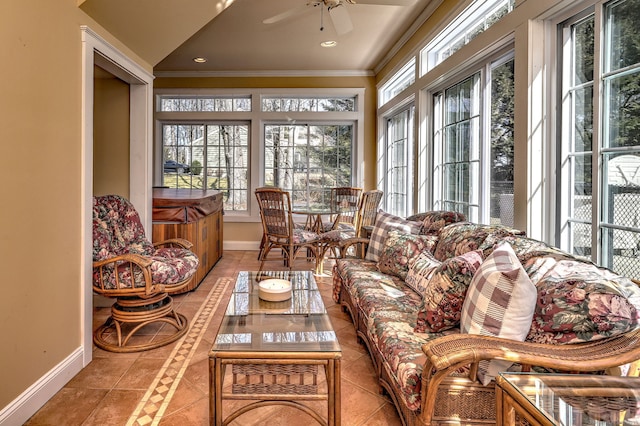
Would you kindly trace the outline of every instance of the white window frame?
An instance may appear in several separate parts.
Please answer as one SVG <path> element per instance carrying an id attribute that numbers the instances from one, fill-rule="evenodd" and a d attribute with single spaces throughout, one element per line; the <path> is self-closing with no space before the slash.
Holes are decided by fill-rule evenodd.
<path id="1" fill-rule="evenodd" d="M 637 66 L 631 66 L 611 72 L 606 70 L 606 60 L 603 56 L 606 46 L 602 44 L 607 42 L 605 24 L 605 6 L 609 0 L 588 2 L 567 12 L 552 22 L 556 28 L 558 64 L 558 89 L 561 93 L 558 98 L 562 113 L 558 126 L 559 147 L 558 158 L 559 177 L 558 185 L 561 189 L 558 199 L 556 243 L 562 249 L 573 252 L 575 243 L 572 226 L 580 221 L 576 220 L 574 212 L 573 174 L 571 158 L 574 158 L 570 145 L 573 139 L 572 130 L 566 123 L 573 124 L 573 106 L 568 104 L 569 97 L 567 87 L 572 86 L 569 76 L 574 69 L 565 65 L 573 61 L 569 28 L 561 28 L 566 23 L 570 26 L 584 18 L 592 16 L 594 20 L 594 74 L 592 83 L 594 100 L 592 107 L 593 130 L 591 151 L 580 151 L 591 156 L 592 165 L 591 172 L 592 185 L 591 198 L 591 222 L 583 222 L 591 228 L 590 243 L 591 253 L 585 255 L 598 264 L 615 270 L 613 255 L 613 240 L 605 236 L 605 232 L 625 231 L 638 232 L 638 227 L 622 226 L 613 222 L 615 218 L 608 218 L 604 209 L 609 204 L 605 184 L 607 180 L 605 173 L 607 165 L 606 160 L 609 154 L 640 153 L 640 146 L 618 147 L 606 147 L 606 126 L 608 126 L 607 99 L 608 91 L 607 80 L 613 75 L 623 75 L 632 71 L 637 72 Z M 619 271 L 624 274 L 629 275 L 628 271 Z"/>
<path id="2" fill-rule="evenodd" d="M 468 218 L 469 220 L 481 223 L 490 223 L 490 188 L 491 178 L 490 169 L 491 147 L 491 112 L 490 97 L 492 68 L 514 58 L 514 47 L 511 43 L 490 54 L 480 62 L 469 66 L 461 72 L 449 75 L 436 86 L 425 88 L 422 92 L 423 103 L 428 110 L 426 123 L 423 123 L 425 137 L 427 141 L 425 151 L 421 151 L 419 161 L 426 162 L 429 170 L 435 171 L 440 154 L 437 150 L 435 138 L 435 123 L 441 113 L 434 108 L 434 96 L 439 93 L 479 72 L 479 87 L 480 97 L 479 101 L 480 115 L 478 134 L 479 166 L 479 175 L 478 192 L 476 198 L 478 209 L 477 217 Z M 417 194 L 421 199 L 428 200 L 427 209 L 439 208 L 439 204 L 442 200 L 442 184 L 441 177 L 436 173 L 431 173 L 431 185 L 424 188 L 430 194 Z M 425 209 L 419 201 L 420 210 Z"/>
<path id="3" fill-rule="evenodd" d="M 490 27 L 494 22 L 488 23 L 487 19 L 498 12 L 502 8 L 507 7 L 508 13 L 512 11 L 514 7 L 514 0 L 474 0 L 460 13 L 441 30 L 438 35 L 421 50 L 420 55 L 420 76 L 423 76 L 453 54 L 461 47 L 469 43 L 476 36 Z M 482 25 L 482 30 L 471 35 L 471 31 Z M 458 45 L 458 47 L 451 51 L 453 45 Z M 443 56 L 445 51 L 449 52 L 447 56 Z"/>
<path id="4" fill-rule="evenodd" d="M 384 210 L 393 214 L 400 213 L 388 206 L 389 196 L 392 192 L 390 188 L 392 184 L 388 179 L 389 175 L 388 173 L 389 167 L 386 154 L 390 148 L 390 144 L 388 132 L 388 123 L 393 117 L 410 109 L 413 108 L 412 126 L 407 129 L 407 143 L 404 154 L 406 163 L 406 179 L 405 186 L 407 190 L 404 208 L 408 217 L 414 209 L 414 199 L 415 175 L 416 141 L 416 110 L 415 103 L 412 97 L 406 100 L 405 102 L 393 109 L 388 111 L 379 121 L 380 136 L 377 148 L 378 155 L 377 168 L 377 173 L 378 177 L 377 188 L 383 191 L 384 195 L 381 206 Z"/>
<path id="5" fill-rule="evenodd" d="M 159 96 L 165 95 L 174 96 L 190 96 L 250 97 L 252 104 L 251 111 L 179 112 L 181 113 L 156 111 L 154 119 L 155 125 L 154 162 L 153 183 L 158 186 L 162 180 L 162 153 L 161 126 L 163 122 L 190 121 L 199 122 L 250 122 L 249 171 L 248 210 L 225 212 L 225 222 L 260 222 L 257 202 L 253 193 L 254 189 L 263 185 L 264 153 L 262 146 L 264 138 L 264 125 L 292 121 L 313 123 L 352 122 L 354 126 L 354 146 L 352 154 L 352 178 L 354 186 L 363 187 L 364 181 L 364 88 L 256 88 L 216 89 L 194 88 L 159 88 L 154 91 L 156 104 Z M 263 96 L 302 97 L 346 97 L 355 96 L 356 101 L 355 112 L 263 112 L 261 108 Z"/>
<path id="6" fill-rule="evenodd" d="M 411 85 L 415 83 L 416 75 L 416 58 L 413 57 L 404 65 L 389 79 L 382 86 L 378 91 L 378 107 L 383 106 L 384 105 Z"/>

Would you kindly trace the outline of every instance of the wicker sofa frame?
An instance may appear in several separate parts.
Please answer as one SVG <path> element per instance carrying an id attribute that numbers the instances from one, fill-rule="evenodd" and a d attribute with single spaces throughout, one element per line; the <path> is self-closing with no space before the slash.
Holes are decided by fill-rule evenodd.
<path id="1" fill-rule="evenodd" d="M 525 367 L 536 366 L 572 372 L 592 372 L 601 371 L 640 360 L 640 329 L 607 339 L 582 344 L 560 345 L 529 343 L 478 335 L 456 334 L 437 338 L 424 345 L 422 349 L 427 358 L 422 374 L 421 408 L 419 412 L 410 411 L 400 401 L 399 390 L 394 386 L 383 357 L 369 341 L 363 315 L 354 305 L 348 292 L 343 288 L 340 293 L 340 303 L 351 316 L 359 339 L 367 348 L 377 371 L 381 388 L 390 396 L 401 417 L 404 425 L 477 424 L 495 424 L 495 386 L 484 386 L 476 379 L 477 363 L 482 360 L 501 359 L 519 363 Z M 461 368 L 470 365 L 468 376 L 457 375 Z"/>
<path id="2" fill-rule="evenodd" d="M 499 359 L 519 363 L 524 371 L 530 371 L 532 366 L 566 372 L 585 373 L 614 372 L 616 367 L 640 361 L 640 329 L 611 337 L 586 343 L 566 344 L 546 344 L 517 341 L 487 336 L 463 334 L 452 334 L 432 339 L 421 347 L 425 357 L 421 378 L 420 409 L 413 411 L 402 402 L 401 392 L 394 383 L 390 367 L 378 347 L 369 340 L 367 327 L 368 321 L 364 312 L 354 301 L 342 281 L 337 264 L 333 271 L 334 286 L 338 287 L 337 301 L 351 317 L 359 341 L 365 345 L 370 355 L 378 375 L 381 392 L 388 394 L 395 406 L 405 426 L 454 424 L 477 425 L 496 424 L 496 412 L 495 382 L 485 386 L 477 380 L 478 363 L 483 360 Z M 350 262 L 347 257 L 337 262 Z"/>

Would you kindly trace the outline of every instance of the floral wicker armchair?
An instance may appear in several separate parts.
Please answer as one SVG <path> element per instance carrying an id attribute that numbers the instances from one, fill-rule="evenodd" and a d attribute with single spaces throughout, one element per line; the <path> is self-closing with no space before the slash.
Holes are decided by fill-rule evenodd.
<path id="1" fill-rule="evenodd" d="M 193 278 L 199 263 L 198 257 L 189 250 L 192 245 L 188 240 L 173 239 L 153 244 L 146 238 L 138 213 L 129 201 L 119 195 L 106 195 L 93 198 L 93 290 L 101 295 L 117 299 L 111 309 L 111 317 L 94 332 L 94 343 L 100 348 L 115 352 L 132 352 L 151 349 L 173 342 L 187 332 L 187 317 L 174 311 L 172 298 L 167 294 L 167 290 L 175 291 L 187 286 Z M 136 343 L 132 336 L 145 326 L 156 322 L 168 324 L 177 330 L 172 334 L 163 334 L 150 341 Z"/>

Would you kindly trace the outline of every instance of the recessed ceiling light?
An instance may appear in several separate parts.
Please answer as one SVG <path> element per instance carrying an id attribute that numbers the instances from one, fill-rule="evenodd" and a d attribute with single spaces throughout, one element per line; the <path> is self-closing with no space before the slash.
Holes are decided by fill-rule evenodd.
<path id="1" fill-rule="evenodd" d="M 197 63 L 203 63 L 207 62 L 207 59 L 203 57 L 197 57 L 193 58 L 193 61 Z"/>
<path id="2" fill-rule="evenodd" d="M 335 47 L 337 44 L 337 42 L 332 40 L 328 41 L 325 41 L 320 43 L 321 46 L 324 47 Z"/>

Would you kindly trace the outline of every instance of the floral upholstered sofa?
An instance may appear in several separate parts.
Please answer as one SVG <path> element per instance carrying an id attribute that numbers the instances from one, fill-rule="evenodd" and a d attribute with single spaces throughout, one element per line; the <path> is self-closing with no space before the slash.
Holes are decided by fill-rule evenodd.
<path id="1" fill-rule="evenodd" d="M 503 370 L 594 372 L 602 373 L 640 358 L 640 288 L 630 280 L 536 240 L 528 238 L 520 231 L 508 227 L 473 224 L 457 213 L 440 211 L 427 213 L 404 219 L 379 211 L 364 259 L 346 257 L 336 260 L 333 272 L 333 298 L 350 312 L 359 338 L 366 344 L 377 370 L 380 384 L 392 399 L 406 425 L 456 424 L 485 424 L 495 422 L 494 377 Z"/>

